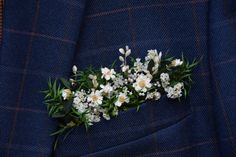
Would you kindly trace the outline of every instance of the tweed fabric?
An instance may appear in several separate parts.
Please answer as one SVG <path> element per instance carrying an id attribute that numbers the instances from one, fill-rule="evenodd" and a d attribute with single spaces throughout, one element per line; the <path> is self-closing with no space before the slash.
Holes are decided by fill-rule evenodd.
<path id="1" fill-rule="evenodd" d="M 236 106 L 236 61 L 236 1 L 232 0 L 121 0 L 57 0 L 53 1 L 43 0 L 24 0 L 24 2 L 16 0 L 4 1 L 4 13 L 3 38 L 0 55 L 0 156 L 13 157 L 44 156 L 69 157 L 83 156 L 92 157 L 118 156 L 183 157 L 232 157 L 236 155 Z M 90 65 L 97 67 L 110 65 L 119 55 L 117 49 L 129 45 L 134 56 L 144 57 L 148 49 L 168 50 L 171 55 L 180 56 L 182 51 L 190 59 L 203 56 L 203 60 L 193 75 L 194 84 L 189 97 L 184 101 L 180 103 L 163 98 L 157 102 L 144 103 L 138 113 L 135 109 L 120 113 L 119 117 L 108 121 L 103 121 L 93 126 L 87 133 L 83 127 L 75 129 L 65 141 L 60 141 L 58 150 L 52 154 L 52 145 L 55 138 L 48 136 L 56 128 L 56 122 L 47 117 L 46 107 L 42 104 L 43 96 L 39 91 L 45 89 L 48 77 L 56 78 L 61 77 L 69 77 L 72 65 L 76 64 L 80 70 Z"/>

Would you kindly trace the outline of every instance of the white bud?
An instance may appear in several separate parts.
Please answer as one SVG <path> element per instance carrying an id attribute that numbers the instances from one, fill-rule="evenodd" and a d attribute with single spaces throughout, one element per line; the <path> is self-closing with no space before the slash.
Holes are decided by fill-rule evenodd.
<path id="1" fill-rule="evenodd" d="M 128 77 L 128 81 L 132 83 L 133 83 L 133 79 L 129 78 Z"/>
<path id="2" fill-rule="evenodd" d="M 72 68 L 73 73 L 76 74 L 77 72 L 77 66 L 74 65 Z"/>
<path id="3" fill-rule="evenodd" d="M 121 56 L 119 56 L 119 60 L 122 62 L 124 62 L 124 58 Z"/>
<path id="4" fill-rule="evenodd" d="M 120 48 L 119 51 L 121 54 L 125 54 L 125 52 L 123 48 Z"/>
<path id="5" fill-rule="evenodd" d="M 131 50 L 130 49 L 126 51 L 125 55 L 126 57 L 130 55 L 131 54 Z"/>
<path id="6" fill-rule="evenodd" d="M 94 79 L 94 75 L 91 74 L 90 73 L 88 77 L 91 79 Z"/>

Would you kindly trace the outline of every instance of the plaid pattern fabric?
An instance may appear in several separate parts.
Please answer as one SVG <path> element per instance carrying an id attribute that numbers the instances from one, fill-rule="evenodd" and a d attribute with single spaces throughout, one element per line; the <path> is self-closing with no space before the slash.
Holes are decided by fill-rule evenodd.
<path id="1" fill-rule="evenodd" d="M 57 0 L 53 1 L 45 0 L 10 0 L 4 2 L 4 14 L 3 37 L 0 56 L 0 156 L 7 157 L 23 157 L 40 156 L 73 157 L 77 156 L 98 157 L 144 156 L 157 157 L 230 157 L 236 155 L 236 93 L 236 6 L 236 0 L 118 0 Z M 172 55 L 180 57 L 182 50 L 189 59 L 196 57 L 205 56 L 194 74 L 195 83 L 188 99 L 180 103 L 170 101 L 164 98 L 158 102 L 150 102 L 143 104 L 139 112 L 132 110 L 121 113 L 117 118 L 94 125 L 87 133 L 83 127 L 76 128 L 64 142 L 60 141 L 59 149 L 52 154 L 52 144 L 55 138 L 48 136 L 56 128 L 56 123 L 47 117 L 46 107 L 42 104 L 43 96 L 39 91 L 45 89 L 48 77 L 56 78 L 69 76 L 73 63 L 82 69 L 90 65 L 97 67 L 110 65 L 119 55 L 117 49 L 126 45 L 130 45 L 133 55 L 143 57 L 147 49 L 169 50 Z"/>

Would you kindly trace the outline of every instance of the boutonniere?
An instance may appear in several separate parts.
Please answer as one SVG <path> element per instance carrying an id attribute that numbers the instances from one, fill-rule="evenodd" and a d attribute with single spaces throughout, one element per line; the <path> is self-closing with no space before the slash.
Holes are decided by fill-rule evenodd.
<path id="1" fill-rule="evenodd" d="M 90 67 L 83 71 L 78 70 L 76 66 L 72 66 L 72 76 L 68 79 L 61 78 L 60 80 L 49 80 L 48 85 L 48 89 L 44 91 L 45 95 L 44 102 L 47 106 L 49 117 L 59 120 L 58 129 L 51 135 L 57 135 L 57 137 L 63 134 L 66 138 L 73 128 L 84 125 L 83 126 L 87 129 L 95 123 L 100 122 L 102 118 L 109 120 L 113 117 L 118 116 L 120 111 L 125 111 L 131 108 L 136 108 L 138 111 L 141 104 L 147 101 L 153 100 L 157 101 L 164 96 L 168 98 L 181 100 L 182 97 L 186 97 L 189 93 L 192 82 L 191 76 L 193 70 L 199 62 L 195 58 L 191 63 L 182 55 L 182 59 L 177 59 L 173 57 L 168 57 L 167 54 L 164 55 L 156 50 L 147 50 L 147 56 L 143 59 L 130 57 L 131 51 L 127 45 L 125 49 L 121 48 L 119 50 L 120 54 L 119 59 L 121 61 L 120 70 L 115 70 L 114 66 L 115 62 L 111 67 L 102 67 L 99 69 L 95 69 Z M 54 149 L 56 147 L 58 138 L 57 138 Z"/>

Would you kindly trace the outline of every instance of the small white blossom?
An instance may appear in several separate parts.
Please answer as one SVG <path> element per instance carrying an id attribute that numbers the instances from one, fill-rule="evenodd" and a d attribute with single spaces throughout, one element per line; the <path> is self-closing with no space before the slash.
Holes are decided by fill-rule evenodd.
<path id="1" fill-rule="evenodd" d="M 85 102 L 87 97 L 86 98 L 86 93 L 83 91 L 76 91 L 75 95 L 74 93 L 75 96 L 73 100 L 73 106 L 81 113 L 85 112 L 88 107 L 88 103 Z"/>
<path id="2" fill-rule="evenodd" d="M 132 78 L 128 78 L 128 82 L 133 83 L 134 80 Z"/>
<path id="3" fill-rule="evenodd" d="M 92 91 L 88 97 L 87 100 L 87 101 L 92 103 L 88 104 L 93 107 L 98 106 L 101 104 L 102 104 L 103 96 L 102 96 L 100 91 L 96 90 L 97 91 Z"/>
<path id="4" fill-rule="evenodd" d="M 118 98 L 116 102 L 115 101 L 115 105 L 119 107 L 124 103 L 128 103 L 129 101 L 129 100 L 128 96 L 124 93 L 120 93 L 118 96 Z"/>
<path id="5" fill-rule="evenodd" d="M 115 73 L 114 69 L 109 69 L 105 67 L 106 68 L 102 68 L 101 70 L 102 74 L 102 78 L 105 78 L 107 80 L 114 79 L 115 77 L 116 71 Z"/>
<path id="6" fill-rule="evenodd" d="M 129 70 L 129 66 L 127 65 L 123 66 L 122 67 L 122 72 L 125 72 Z"/>
<path id="7" fill-rule="evenodd" d="M 93 112 L 86 114 L 86 116 L 88 120 L 90 123 L 91 126 L 93 122 L 100 122 L 101 119 L 99 115 L 98 114 L 94 114 Z"/>
<path id="8" fill-rule="evenodd" d="M 147 95 L 145 99 L 147 100 L 148 99 L 153 99 L 154 97 L 153 93 L 147 93 Z"/>
<path id="9" fill-rule="evenodd" d="M 147 73 L 147 65 L 145 65 L 142 63 L 140 58 L 136 58 L 136 61 L 134 63 L 134 69 L 136 73 L 139 72 L 145 71 L 143 72 Z"/>
<path id="10" fill-rule="evenodd" d="M 104 114 L 102 114 L 104 119 L 109 120 L 110 120 L 110 115 L 105 112 L 102 113 Z"/>
<path id="11" fill-rule="evenodd" d="M 62 96 L 64 100 L 68 99 L 71 95 L 72 93 L 70 89 L 63 89 L 62 92 Z"/>
<path id="12" fill-rule="evenodd" d="M 145 96 L 145 93 L 141 92 L 140 91 L 139 96 Z"/>
<path id="13" fill-rule="evenodd" d="M 115 116 L 117 116 L 119 112 L 118 108 L 116 106 L 113 110 L 112 114 Z"/>
<path id="14" fill-rule="evenodd" d="M 154 94 L 154 98 L 155 100 L 159 100 L 161 97 L 161 96 L 160 92 L 155 92 Z"/>
<path id="15" fill-rule="evenodd" d="M 124 83 L 123 79 L 124 79 L 122 75 L 118 75 L 113 81 L 114 83 L 113 87 L 114 89 L 124 85 Z"/>
<path id="16" fill-rule="evenodd" d="M 183 60 L 182 62 L 180 59 L 176 59 L 171 62 L 171 66 L 175 66 L 173 67 L 179 66 L 183 64 Z"/>
<path id="17" fill-rule="evenodd" d="M 177 83 L 174 87 L 170 87 L 170 86 L 165 88 L 165 90 L 167 93 L 167 97 L 170 98 L 175 99 L 176 98 L 180 98 L 182 95 L 182 90 L 184 86 L 184 84 L 182 83 Z"/>
<path id="18" fill-rule="evenodd" d="M 161 81 L 162 87 L 165 88 L 170 84 L 169 81 L 170 81 L 169 74 L 167 73 L 161 73 L 160 77 Z"/>
<path id="19" fill-rule="evenodd" d="M 158 80 L 155 84 L 155 86 L 160 87 L 161 87 L 161 85 L 159 81 Z"/>
<path id="20" fill-rule="evenodd" d="M 86 101 L 86 94 L 84 90 L 80 90 L 82 91 L 76 91 L 74 95 L 76 96 L 74 97 L 78 97 L 81 101 L 82 102 Z"/>
<path id="21" fill-rule="evenodd" d="M 73 106 L 79 111 L 77 112 L 84 113 L 88 108 L 88 103 L 80 103 L 82 102 L 78 103 L 78 98 L 76 98 L 75 97 L 74 102 Z M 77 99 L 77 100 L 76 101 L 76 99 Z"/>
<path id="22" fill-rule="evenodd" d="M 101 91 L 105 93 L 106 94 L 111 94 L 112 91 L 113 93 L 113 88 L 109 82 L 108 84 L 104 85 L 100 85 L 101 89 Z"/>
<path id="23" fill-rule="evenodd" d="M 134 87 L 136 91 L 145 92 L 146 92 L 148 88 L 151 88 L 152 84 L 150 83 L 151 81 L 150 77 L 146 76 L 148 75 L 140 74 L 137 79 L 135 83 L 133 84 L 133 88 Z"/>

